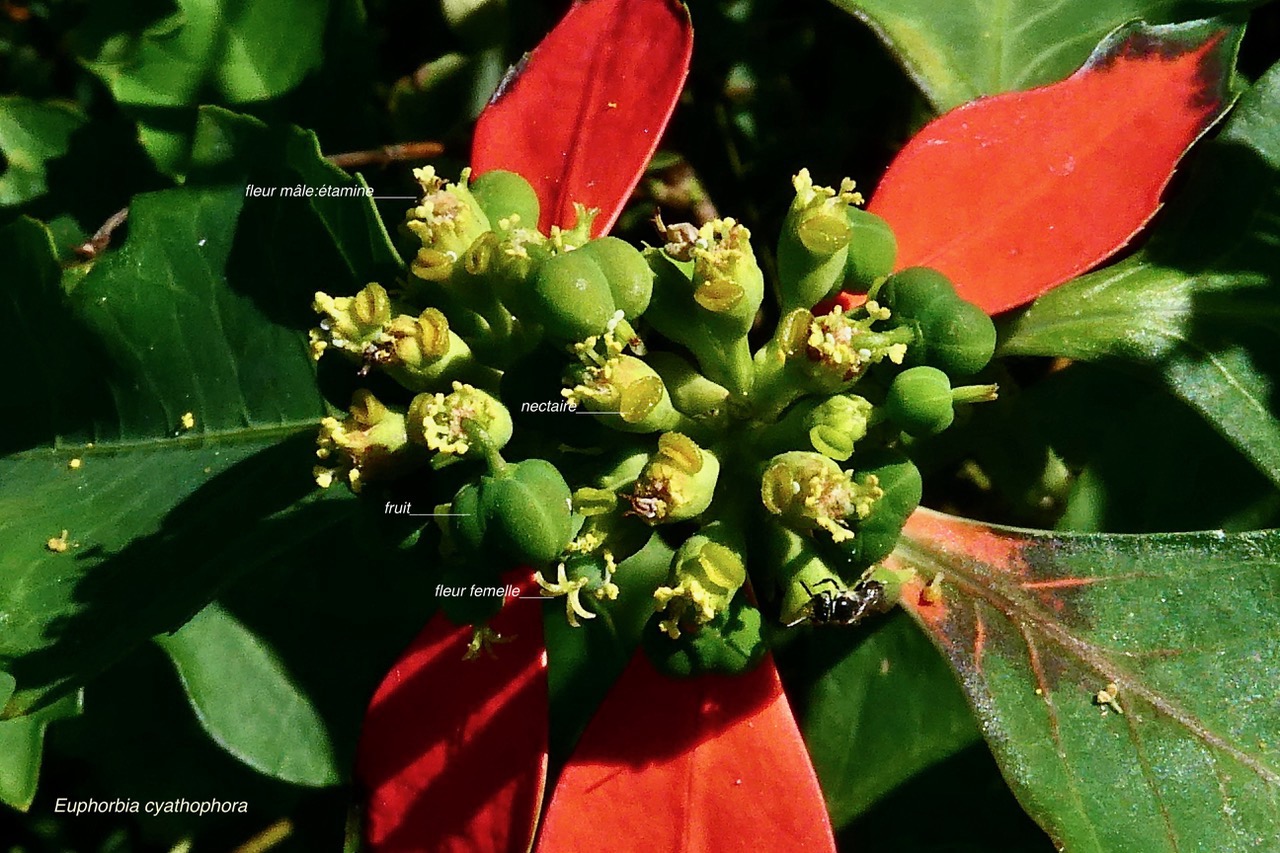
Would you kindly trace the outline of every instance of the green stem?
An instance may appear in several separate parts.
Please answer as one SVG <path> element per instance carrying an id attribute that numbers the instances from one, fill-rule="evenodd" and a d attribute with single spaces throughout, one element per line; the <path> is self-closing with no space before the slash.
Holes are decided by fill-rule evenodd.
<path id="1" fill-rule="evenodd" d="M 994 384 L 984 385 L 961 386 L 952 389 L 952 399 L 954 403 L 974 403 L 995 401 L 998 397 L 998 386 Z"/>
<path id="2" fill-rule="evenodd" d="M 711 379 L 726 388 L 733 394 L 740 397 L 746 397 L 752 392 L 754 375 L 751 353 L 745 336 L 733 339 L 728 344 L 708 332 L 704 334 L 698 344 L 691 347 L 703 372 Z"/>
<path id="3" fill-rule="evenodd" d="M 751 397 L 753 419 L 769 423 L 775 422 L 788 407 L 806 393 L 804 377 L 794 370 L 791 359 L 784 357 L 771 343 L 758 353 L 754 363 L 755 373 Z"/>
<path id="4" fill-rule="evenodd" d="M 816 553 L 809 539 L 796 533 L 783 525 L 776 518 L 769 518 L 766 523 L 769 527 L 768 536 L 770 543 L 767 566 L 782 594 L 780 615 L 785 622 L 795 619 L 813 595 L 826 590 L 844 589 L 846 584 Z"/>
<path id="5" fill-rule="evenodd" d="M 510 476 L 510 466 L 503 458 L 485 428 L 475 421 L 467 418 L 463 423 L 463 429 L 472 445 L 479 448 L 485 459 L 490 475 L 497 478 L 505 478 Z"/>

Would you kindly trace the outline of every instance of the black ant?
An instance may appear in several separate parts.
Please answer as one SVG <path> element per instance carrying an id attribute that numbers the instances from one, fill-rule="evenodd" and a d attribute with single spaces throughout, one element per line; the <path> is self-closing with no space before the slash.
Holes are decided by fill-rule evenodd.
<path id="1" fill-rule="evenodd" d="M 804 623 L 816 625 L 829 624 L 847 626 L 856 626 L 871 612 L 885 610 L 885 589 L 881 582 L 874 580 L 861 580 L 851 589 L 839 589 L 835 580 L 828 577 L 814 586 L 821 586 L 828 583 L 837 588 L 834 592 L 826 589 L 815 593 L 801 580 L 801 584 L 811 597 L 799 611 L 799 617 L 786 624 L 788 628 Z"/>

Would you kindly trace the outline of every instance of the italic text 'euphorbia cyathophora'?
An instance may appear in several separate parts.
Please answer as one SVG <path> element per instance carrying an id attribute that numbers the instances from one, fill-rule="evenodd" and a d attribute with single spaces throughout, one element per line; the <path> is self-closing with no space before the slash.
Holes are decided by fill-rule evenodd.
<path id="1" fill-rule="evenodd" d="M 923 489 L 912 446 L 949 428 L 959 412 L 997 398 L 994 314 L 1014 308 L 1089 269 L 1128 243 L 1154 214 L 1179 158 L 1230 103 L 1225 71 L 1239 34 L 1225 25 L 1117 30 L 1073 77 L 1039 89 L 981 99 L 932 121 L 899 153 L 867 207 L 853 181 L 786 174 L 796 191 L 776 239 L 733 217 L 663 223 L 643 249 L 609 236 L 677 106 L 693 48 L 689 12 L 672 0 L 581 0 L 502 84 L 476 123 L 471 169 L 450 182 L 429 168 L 416 171 L 422 196 L 403 222 L 415 255 L 402 288 L 371 285 L 350 298 L 317 294 L 313 350 L 386 375 L 406 391 L 403 403 L 359 391 L 345 420 L 325 420 L 316 480 L 362 490 L 391 477 L 414 476 L 449 484 L 431 548 L 442 608 L 389 673 L 369 705 L 357 767 L 367 798 L 364 835 L 371 851 L 835 850 L 823 794 L 769 650 L 791 632 L 856 627 L 902 602 L 932 627 L 947 622 L 949 586 L 939 572 L 893 554 L 904 528 L 922 538 L 960 535 L 918 507 Z"/>

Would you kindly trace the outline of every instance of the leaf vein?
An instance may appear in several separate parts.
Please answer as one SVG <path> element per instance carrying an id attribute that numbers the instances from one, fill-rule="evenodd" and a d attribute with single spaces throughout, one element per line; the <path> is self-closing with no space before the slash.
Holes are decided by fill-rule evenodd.
<path id="1" fill-rule="evenodd" d="M 1135 715 L 1131 712 L 1123 715 L 1130 740 L 1133 745 L 1138 764 L 1145 783 L 1151 792 L 1161 816 L 1164 828 L 1172 849 L 1176 853 L 1181 849 L 1168 807 L 1162 794 L 1138 730 Z"/>

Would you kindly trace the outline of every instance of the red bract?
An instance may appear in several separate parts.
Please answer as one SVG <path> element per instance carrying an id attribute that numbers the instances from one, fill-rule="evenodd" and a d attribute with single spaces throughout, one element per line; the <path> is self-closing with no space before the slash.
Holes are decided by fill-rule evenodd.
<path id="1" fill-rule="evenodd" d="M 717 851 L 823 851 L 835 849 L 823 796 L 770 656 L 751 672 L 739 676 L 705 675 L 678 681 L 664 677 L 639 653 L 602 704 L 557 783 L 540 836 L 539 853 L 616 849 L 713 853 Z"/>
<path id="2" fill-rule="evenodd" d="M 813 306 L 812 312 L 816 317 L 830 313 L 837 305 L 843 311 L 847 312 L 858 306 L 865 304 L 867 298 L 865 293 L 856 293 L 845 291 L 841 291 Z"/>
<path id="3" fill-rule="evenodd" d="M 1020 305 L 1091 268 L 1128 243 L 1158 209 L 1160 197 L 1184 151 L 1220 117 L 1228 104 L 1231 62 L 1240 32 L 1211 22 L 1193 27 L 1127 26 L 1108 39 L 1081 70 L 1065 81 L 1034 90 L 990 97 L 959 107 L 926 126 L 901 152 L 888 169 L 869 207 L 892 225 L 899 244 L 899 266 L 934 266 L 953 279 L 961 296 L 994 314 Z"/>
<path id="4" fill-rule="evenodd" d="M 365 836 L 369 849 L 378 853 L 524 851 L 530 847 L 542 798 L 547 768 L 547 706 L 546 654 L 542 634 L 542 612 L 539 602 L 510 599 L 487 627 L 501 636 L 489 655 L 483 649 L 474 660 L 463 659 L 473 635 L 471 626 L 456 626 L 441 614 L 434 618 L 397 661 L 376 692 L 367 713 L 358 752 L 357 777 L 366 790 Z M 518 585 L 525 596 L 539 594 L 528 570 L 518 570 L 503 580 Z"/>
<path id="5" fill-rule="evenodd" d="M 593 236 L 604 234 L 612 227 L 658 144 L 687 77 L 693 34 L 686 8 L 674 0 L 586 0 L 575 5 L 565 18 L 508 77 L 476 124 L 471 164 L 476 175 L 498 168 L 518 173 L 531 183 L 541 201 L 540 229 L 574 225 L 574 202 L 601 210 L 593 226 Z"/>

